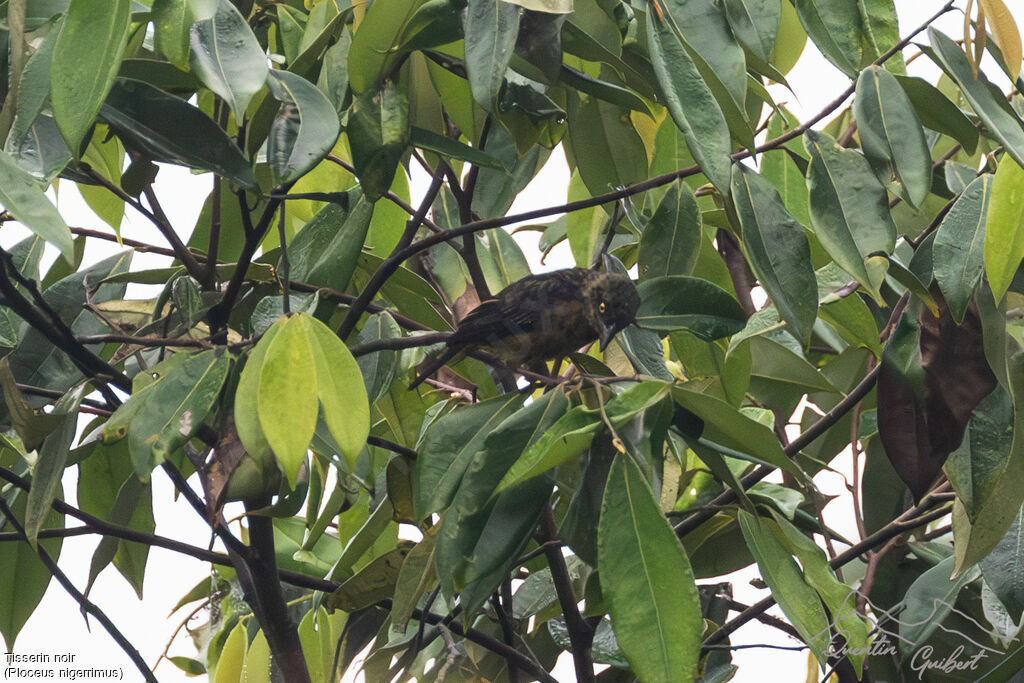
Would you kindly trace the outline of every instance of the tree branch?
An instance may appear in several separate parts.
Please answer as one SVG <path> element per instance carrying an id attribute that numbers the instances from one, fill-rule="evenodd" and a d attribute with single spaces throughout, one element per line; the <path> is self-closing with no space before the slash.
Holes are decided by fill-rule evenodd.
<path id="1" fill-rule="evenodd" d="M 132 644 L 117 628 L 102 610 L 77 589 L 67 576 L 57 565 L 43 546 L 37 544 L 35 550 L 40 560 L 50 573 L 73 599 L 78 603 L 83 613 L 93 616 L 107 631 L 113 639 L 131 660 L 146 681 L 152 683 L 157 683 L 157 680 L 138 651 Z M 21 537 L 28 543 L 28 539 L 23 526 L 16 518 L 4 499 L 0 497 L 0 511 Z"/>
<path id="2" fill-rule="evenodd" d="M 127 392 L 131 392 L 131 380 L 78 342 L 70 329 L 44 299 L 34 282 L 22 276 L 16 267 L 9 253 L 0 248 L 0 292 L 3 296 L 5 304 L 68 356 L 85 376 L 97 382 L 97 387 L 111 405 L 117 406 L 121 401 L 104 385 L 110 383 Z M 36 304 L 28 301 L 15 286 L 15 281 L 29 292 Z"/>
<path id="3" fill-rule="evenodd" d="M 595 680 L 592 646 L 595 630 L 580 614 L 568 569 L 561 548 L 552 544 L 558 538 L 557 531 L 552 512 L 549 506 L 545 506 L 541 518 L 537 541 L 544 549 L 551 573 L 552 579 L 565 621 L 571 645 L 577 683 L 589 683 Z"/>
<path id="4" fill-rule="evenodd" d="M 430 185 L 417 211 L 407 223 L 404 232 L 390 256 L 384 259 L 363 290 L 352 304 L 349 311 L 337 331 L 339 338 L 345 340 L 355 327 L 363 312 L 379 290 L 405 259 L 397 260 L 396 255 L 407 250 L 424 218 L 442 186 L 444 177 L 444 165 L 440 163 L 435 171 Z"/>

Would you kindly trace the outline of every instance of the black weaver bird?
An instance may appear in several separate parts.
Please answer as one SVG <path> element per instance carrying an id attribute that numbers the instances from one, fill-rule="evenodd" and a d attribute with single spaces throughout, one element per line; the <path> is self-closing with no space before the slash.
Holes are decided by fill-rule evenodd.
<path id="1" fill-rule="evenodd" d="M 470 347 L 490 352 L 511 368 L 543 361 L 559 359 L 597 340 L 602 352 L 614 336 L 634 321 L 641 298 L 628 276 L 578 268 L 571 268 L 526 277 L 510 285 L 495 296 L 482 302 L 464 318 L 446 342 L 448 349 L 425 368 L 409 388 L 414 388 L 460 352 Z"/>

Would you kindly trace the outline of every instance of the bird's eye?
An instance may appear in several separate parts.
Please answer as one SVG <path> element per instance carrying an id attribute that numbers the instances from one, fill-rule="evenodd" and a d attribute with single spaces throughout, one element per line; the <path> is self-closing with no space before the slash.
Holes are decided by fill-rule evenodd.
<path id="1" fill-rule="evenodd" d="M 606 305 L 603 301 L 599 303 L 599 312 L 602 314 L 606 312 Z"/>

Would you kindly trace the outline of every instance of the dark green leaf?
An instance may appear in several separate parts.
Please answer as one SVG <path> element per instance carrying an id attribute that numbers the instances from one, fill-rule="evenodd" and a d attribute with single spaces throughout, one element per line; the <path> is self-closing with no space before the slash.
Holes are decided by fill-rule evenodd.
<path id="1" fill-rule="evenodd" d="M 0 633 L 9 651 L 14 651 L 17 637 L 23 626 L 39 605 L 53 575 L 38 557 L 35 549 L 25 542 L 15 541 L 0 554 L 0 624 Z M 14 514 L 20 519 L 24 519 L 26 495 L 17 494 L 13 496 L 8 493 L 4 496 Z M 62 545 L 62 538 L 43 539 L 40 543 L 54 561 L 58 560 Z M 64 515 L 51 509 L 45 522 L 45 528 L 64 529 Z"/>
<path id="2" fill-rule="evenodd" d="M 286 71 L 271 70 L 267 82 L 271 95 L 283 104 L 271 128 L 267 140 L 267 159 L 274 176 L 275 183 L 280 185 L 296 180 L 309 171 L 332 150 L 340 132 L 337 115 L 334 107 L 318 89 L 306 79 Z"/>
<path id="3" fill-rule="evenodd" d="M 946 300 L 955 321 L 959 324 L 963 322 L 965 313 L 977 287 L 984 269 L 984 259 L 983 255 L 986 227 L 986 217 L 993 184 L 993 175 L 985 174 L 972 181 L 957 199 L 950 211 L 943 219 L 936 233 L 932 251 L 934 277 Z"/>
<path id="4" fill-rule="evenodd" d="M 463 473 L 476 452 L 481 448 L 487 436 L 506 418 L 515 412 L 522 404 L 521 396 L 504 396 L 457 409 L 433 423 L 427 431 L 419 448 L 419 456 L 416 463 L 415 494 L 417 519 L 447 507 L 458 486 Z"/>
<path id="5" fill-rule="evenodd" d="M 817 313 L 817 283 L 811 263 L 810 247 L 804 229 L 787 211 L 779 195 L 769 181 L 743 165 L 738 165 L 733 172 L 732 196 L 740 222 L 743 246 L 753 271 L 795 336 L 802 342 L 808 341 Z"/>
<path id="6" fill-rule="evenodd" d="M 92 267 L 68 276 L 48 288 L 43 294 L 44 298 L 76 335 L 99 334 L 109 332 L 107 325 L 95 315 L 83 308 L 86 302 L 86 281 L 91 288 L 110 275 L 128 270 L 133 252 L 127 251 L 103 260 Z M 16 350 L 9 358 L 12 370 L 18 382 L 53 389 L 64 392 L 82 377 L 81 372 L 62 351 L 58 350 L 44 335 L 34 329 L 29 329 L 25 334 Z M 104 284 L 92 293 L 90 300 L 96 304 L 123 297 L 126 287 L 122 284 Z M 97 353 L 102 345 L 89 345 L 89 349 Z"/>
<path id="7" fill-rule="evenodd" d="M 978 570 L 974 568 L 957 576 L 953 568 L 955 558 L 947 557 L 917 578 L 907 591 L 904 598 L 905 609 L 901 613 L 899 621 L 899 636 L 907 645 L 910 652 L 919 648 L 940 625 L 952 609 L 962 588 L 978 577 Z"/>
<path id="8" fill-rule="evenodd" d="M 676 124 L 683 133 L 690 151 L 708 177 L 721 192 L 728 192 L 731 167 L 729 156 L 732 150 L 728 126 L 722 110 L 708 85 L 701 77 L 678 32 L 667 24 L 648 20 L 647 34 L 653 67 L 664 98 L 664 103 Z"/>
<path id="9" fill-rule="evenodd" d="M 628 111 L 602 100 L 592 98 L 582 103 L 572 94 L 568 99 L 569 152 L 576 168 L 591 194 L 601 194 L 618 187 L 628 185 L 645 177 L 647 169 L 647 155 L 642 140 L 628 116 Z"/>
<path id="10" fill-rule="evenodd" d="M 808 34 L 825 57 L 848 76 L 854 78 L 863 61 L 863 30 L 861 16 L 856 3 L 847 1 L 822 3 L 811 0 L 794 0 L 794 4 L 801 23 Z"/>
<path id="11" fill-rule="evenodd" d="M 63 397 L 56 405 L 53 414 L 65 416 L 58 428 L 47 436 L 39 450 L 37 462 L 33 471 L 32 486 L 28 493 L 25 514 L 23 523 L 28 542 L 34 547 L 37 543 L 38 533 L 50 516 L 51 506 L 58 493 L 64 472 L 68 454 L 75 436 L 77 425 L 78 408 L 87 390 L 87 385 L 83 384 Z"/>
<path id="12" fill-rule="evenodd" d="M 701 234 L 701 222 L 697 202 L 691 190 L 681 181 L 676 181 L 663 198 L 650 221 L 644 229 L 641 237 L 638 256 L 639 278 L 643 280 L 670 275 L 690 275 L 699 255 Z"/>
<path id="13" fill-rule="evenodd" d="M 908 96 L 919 118 L 924 125 L 933 130 L 949 136 L 961 143 L 967 153 L 973 155 L 976 149 L 979 137 L 978 129 L 971 121 L 942 91 L 921 78 L 896 76 L 898 81 Z"/>
<path id="14" fill-rule="evenodd" d="M 980 72 L 973 72 L 966 54 L 948 37 L 931 26 L 929 30 L 929 41 L 934 49 L 932 55 L 939 65 L 956 81 L 967 100 L 994 137 L 1005 146 L 1007 152 L 1019 165 L 1024 166 L 1024 126 L 1019 118 L 1007 105 L 1000 95 L 994 93 L 987 78 Z"/>
<path id="15" fill-rule="evenodd" d="M 307 282 L 341 291 L 346 289 L 355 268 L 369 228 L 374 207 L 357 189 L 348 192 L 348 210 L 334 203 L 325 205 L 298 233 L 289 245 L 289 258 L 291 265 L 291 275 L 294 280 Z"/>
<path id="16" fill-rule="evenodd" d="M 865 158 L 855 151 L 843 149 L 827 134 L 808 131 L 805 135 L 806 146 L 811 158 L 808 174 L 809 208 L 816 236 L 832 258 L 868 290 L 876 299 L 880 299 L 879 288 L 883 280 L 887 261 L 876 254 L 890 254 L 895 246 L 896 228 L 889 211 L 887 197 Z"/>
<path id="17" fill-rule="evenodd" d="M 71 150 L 76 151 L 94 121 L 118 71 L 126 43 L 131 0 L 74 0 L 70 4 L 54 49 L 51 73 L 51 90 L 50 97 L 55 119 Z"/>
<path id="18" fill-rule="evenodd" d="M 242 121 L 245 111 L 253 97 L 264 85 L 268 76 L 267 57 L 245 19 L 229 0 L 217 0 L 217 9 L 214 15 L 195 22 L 191 27 L 190 43 L 191 47 L 190 62 L 191 69 L 204 84 L 228 103 L 237 121 Z"/>
<path id="19" fill-rule="evenodd" d="M 726 402 L 683 385 L 674 388 L 672 394 L 677 403 L 704 421 L 703 438 L 779 467 L 800 477 L 804 476 L 797 465 L 786 456 L 770 428 L 748 417 Z"/>
<path id="20" fill-rule="evenodd" d="M 676 535 L 660 511 L 650 487 L 630 457 L 620 454 L 612 465 L 602 504 L 598 534 L 598 564 L 602 594 L 611 601 L 610 610 L 615 638 L 639 679 L 654 681 L 692 680 L 696 677 L 703 626 L 698 595 L 689 561 Z M 665 593 L 664 586 L 673 586 L 673 590 Z"/>
<path id="21" fill-rule="evenodd" d="M 411 130 L 410 141 L 412 145 L 421 149 L 432 151 L 452 158 L 469 162 L 478 166 L 502 170 L 506 170 L 503 162 L 485 152 L 429 130 L 413 126 Z"/>
<path id="22" fill-rule="evenodd" d="M 407 98 L 390 81 L 381 85 L 379 89 L 366 90 L 353 103 L 349 111 L 347 135 L 352 149 L 353 162 L 364 192 L 370 201 L 374 201 L 387 192 L 390 187 L 400 160 L 409 145 L 409 110 Z"/>
<path id="23" fill-rule="evenodd" d="M 734 334 L 745 327 L 746 317 L 738 302 L 724 290 L 705 280 L 686 276 L 665 276 L 642 282 L 638 288 L 643 301 L 637 313 L 637 324 L 642 327 L 662 331 L 686 329 L 702 339 L 709 341 Z"/>
<path id="24" fill-rule="evenodd" d="M 854 109 L 862 147 L 866 156 L 876 167 L 881 169 L 885 179 L 893 172 L 904 189 L 907 200 L 915 207 L 920 207 L 931 187 L 931 158 L 923 130 L 910 101 L 894 76 L 880 67 L 870 66 L 862 71 L 857 81 Z"/>
<path id="25" fill-rule="evenodd" d="M 522 8 L 514 4 L 500 0 L 469 0 L 464 27 L 467 78 L 474 100 L 487 111 L 497 114 L 497 100 L 509 61 L 515 48 Z"/>
<path id="26" fill-rule="evenodd" d="M 198 109 L 180 99 L 142 82 L 129 79 L 118 79 L 101 111 L 101 115 L 118 135 L 131 147 L 144 152 L 154 160 L 177 164 L 192 168 L 214 171 L 229 180 L 248 188 L 256 187 L 257 183 L 249 163 L 235 144 L 218 125 Z M 188 130 L 188 135 L 182 135 L 182 130 Z"/>
<path id="27" fill-rule="evenodd" d="M 581 92 L 618 106 L 650 115 L 650 109 L 644 101 L 630 90 L 610 82 L 597 79 L 566 65 L 561 66 L 560 80 L 567 85 Z"/>
<path id="28" fill-rule="evenodd" d="M 766 63 L 770 61 L 775 44 L 782 13 L 782 0 L 725 0 L 723 4 L 726 16 L 733 33 L 744 46 Z"/>

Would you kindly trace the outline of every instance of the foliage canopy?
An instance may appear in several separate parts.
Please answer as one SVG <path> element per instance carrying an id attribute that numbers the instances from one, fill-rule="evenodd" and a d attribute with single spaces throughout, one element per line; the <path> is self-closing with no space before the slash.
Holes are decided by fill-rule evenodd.
<path id="1" fill-rule="evenodd" d="M 805 644 L 822 670 L 893 681 L 918 652 L 985 651 L 974 680 L 1019 669 L 1024 557 L 1019 540 L 1024 498 L 1024 356 L 1020 354 L 1024 243 L 1024 135 L 1020 33 L 1002 0 L 971 0 L 961 41 L 932 26 L 957 8 L 947 2 L 921 27 L 899 27 L 893 0 L 95 0 L 9 0 L 3 5 L 0 205 L 32 235 L 0 250 L 0 521 L 0 632 L 9 650 L 54 576 L 112 634 L 148 681 L 156 678 L 131 644 L 87 597 L 95 577 L 111 565 L 141 594 L 149 547 L 160 545 L 215 565 L 215 577 L 183 592 L 179 607 L 206 607 L 210 620 L 194 657 L 171 657 L 174 666 L 218 680 L 335 681 L 367 646 L 366 680 L 550 680 L 557 657 L 569 651 L 578 680 L 600 680 L 725 681 L 735 674 L 728 637 L 776 601 L 787 619 L 763 619 Z M 508 226 L 539 232 L 543 252 L 565 241 L 576 265 L 633 273 L 643 301 L 636 320 L 602 353 L 592 348 L 544 368 L 521 368 L 519 390 L 487 354 L 471 353 L 411 392 L 406 387 L 468 309 L 531 272 Z M 810 40 L 850 83 L 842 97 L 802 123 L 771 97 Z M 217 536 L 222 553 L 205 550 L 206 540 L 156 537 L 150 477 L 166 475 Z M 814 477 L 852 447 L 856 539 L 826 527 Z M 158 179 L 164 163 L 210 174 L 212 186 L 196 225 L 173 225 L 161 207 L 178 200 Z M 508 210 L 560 144 L 572 172 L 565 203 L 511 216 Z M 82 595 L 54 564 L 72 521 L 101 536 Z M 70 227 L 45 190 L 73 183 L 106 226 Z M 772 596 L 748 608 L 717 577 L 754 564 Z M 156 245 L 119 236 L 127 209 L 153 223 Z M 899 659 L 870 649 L 879 633 L 899 633 Z M 934 83 L 907 72 L 918 57 L 940 68 Z M 77 504 L 64 503 L 65 469 L 78 468 Z M 166 268 L 134 267 L 134 252 L 164 254 Z M 86 243 L 117 243 L 109 258 L 87 262 Z M 160 285 L 153 299 L 125 298 L 131 284 Z M 409 191 L 414 166 L 429 175 L 428 187 Z M 245 524 L 224 521 L 242 504 Z M 44 271 L 44 244 L 59 255 Z"/>

